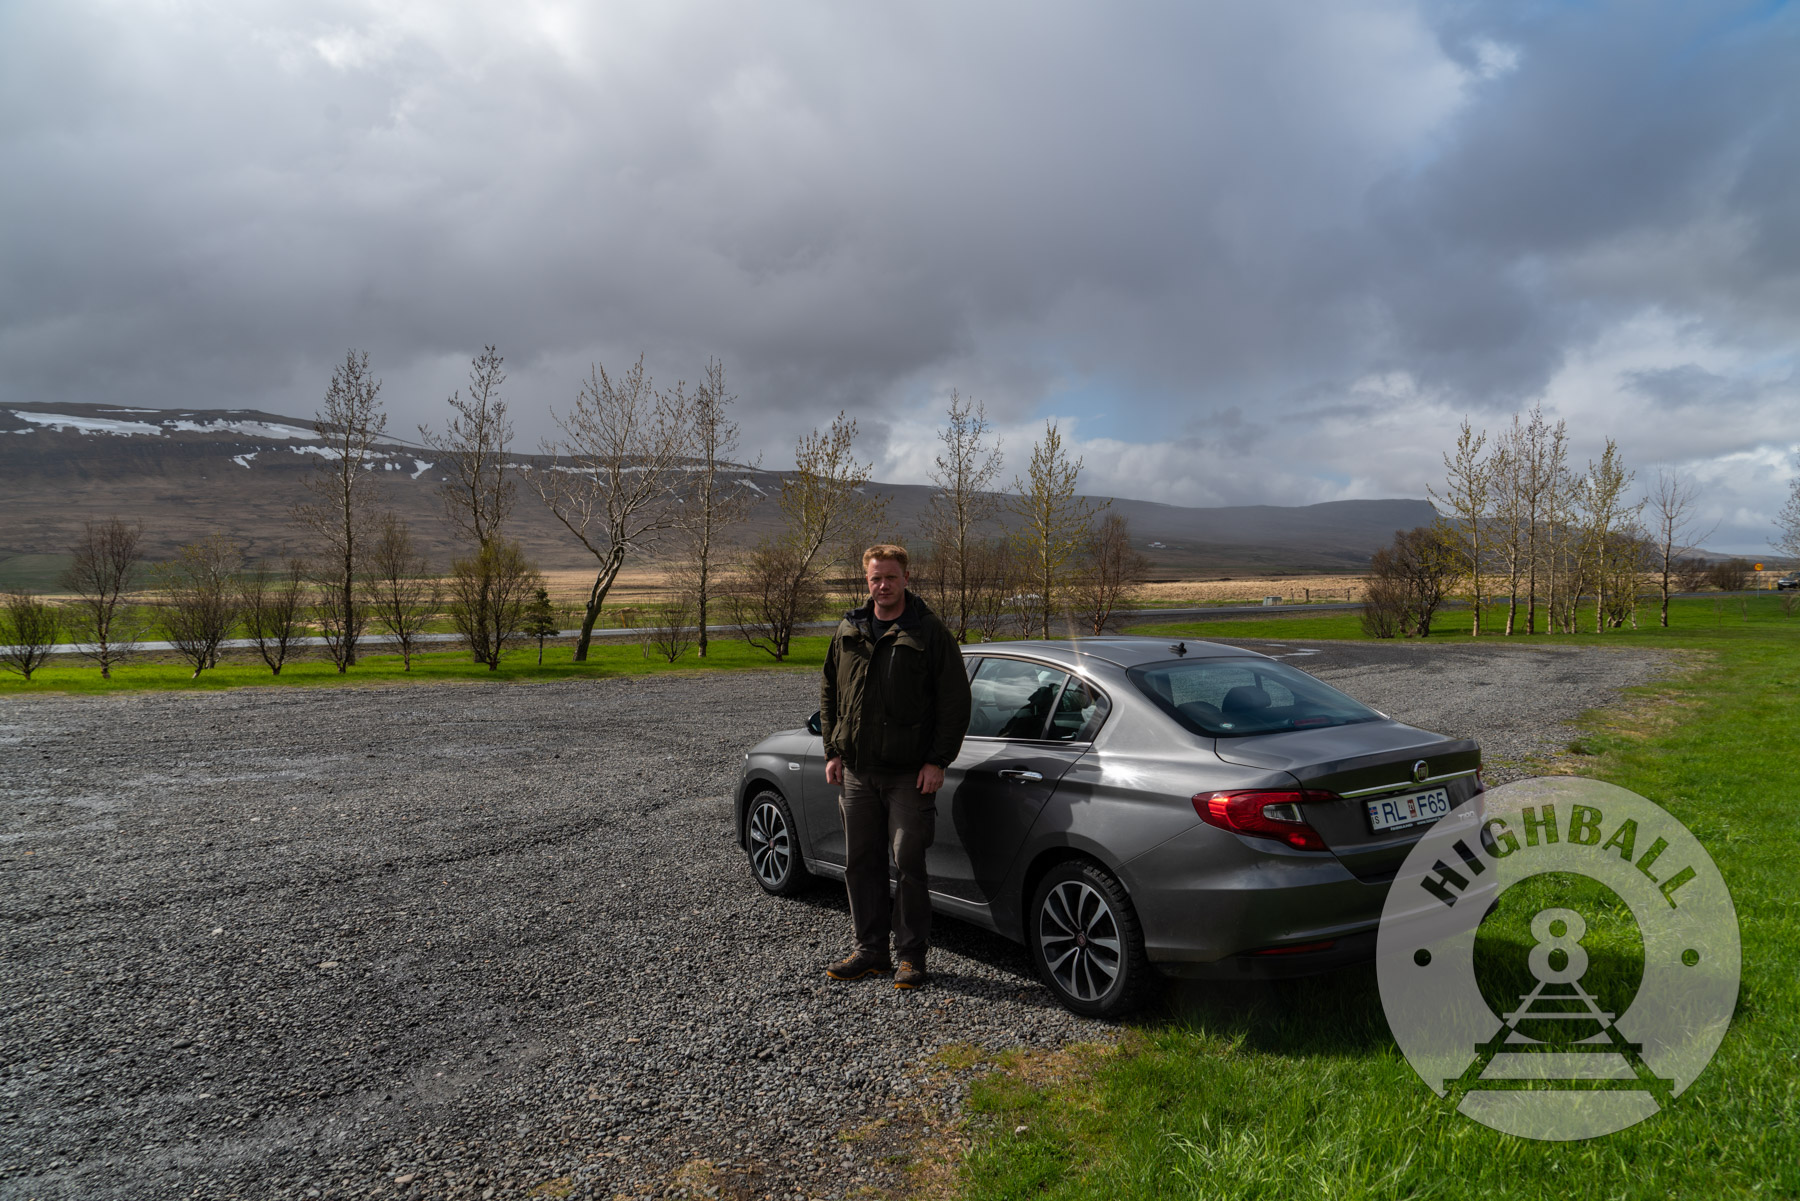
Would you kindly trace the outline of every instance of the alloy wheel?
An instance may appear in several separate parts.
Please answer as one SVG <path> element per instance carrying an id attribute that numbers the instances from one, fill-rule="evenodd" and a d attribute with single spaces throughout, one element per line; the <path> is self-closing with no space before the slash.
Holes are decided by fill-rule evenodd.
<path id="1" fill-rule="evenodd" d="M 793 859 L 791 830 L 780 808 L 770 800 L 764 800 L 753 809 L 748 824 L 749 851 L 753 869 L 761 882 L 770 889 L 779 888 L 788 877 Z"/>
<path id="2" fill-rule="evenodd" d="M 1078 1001 L 1093 1002 L 1106 994 L 1117 980 L 1121 969 L 1124 946 L 1117 919 L 1105 896 L 1082 880 L 1065 880 L 1055 885 L 1045 896 L 1038 917 L 1038 933 L 1045 966 L 1058 987 Z"/>

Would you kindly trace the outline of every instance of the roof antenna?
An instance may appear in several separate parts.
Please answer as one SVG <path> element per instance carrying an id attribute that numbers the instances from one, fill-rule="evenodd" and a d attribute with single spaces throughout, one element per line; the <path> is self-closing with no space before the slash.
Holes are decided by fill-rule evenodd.
<path id="1" fill-rule="evenodd" d="M 1180 641 L 1175 644 L 1171 645 L 1169 649 L 1178 656 L 1184 656 L 1187 652 L 1184 641 Z"/>

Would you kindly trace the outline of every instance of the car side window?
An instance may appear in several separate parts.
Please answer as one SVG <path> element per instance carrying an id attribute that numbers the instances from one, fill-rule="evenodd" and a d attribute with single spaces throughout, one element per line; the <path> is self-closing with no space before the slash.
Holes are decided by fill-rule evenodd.
<path id="1" fill-rule="evenodd" d="M 1046 737 L 1055 741 L 1090 741 L 1104 721 L 1110 705 L 1103 695 L 1078 678 L 1071 678 L 1058 699 Z"/>
<path id="2" fill-rule="evenodd" d="M 1044 732 L 1068 677 L 1061 671 L 1014 659 L 987 657 L 982 660 L 971 683 L 971 719 L 967 734 L 977 737 L 1039 739 L 1046 736 Z"/>

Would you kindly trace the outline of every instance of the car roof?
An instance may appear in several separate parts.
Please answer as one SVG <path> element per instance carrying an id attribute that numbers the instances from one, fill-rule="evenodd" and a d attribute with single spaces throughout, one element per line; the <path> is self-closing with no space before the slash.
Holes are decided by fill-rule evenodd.
<path id="1" fill-rule="evenodd" d="M 1263 657 L 1254 651 L 1221 644 L 1163 637 L 1125 636 L 1121 635 L 1061 640 L 1025 640 L 978 644 L 964 647 L 965 654 L 1023 654 L 1075 668 L 1088 661 L 1098 660 L 1124 668 L 1181 658 Z"/>

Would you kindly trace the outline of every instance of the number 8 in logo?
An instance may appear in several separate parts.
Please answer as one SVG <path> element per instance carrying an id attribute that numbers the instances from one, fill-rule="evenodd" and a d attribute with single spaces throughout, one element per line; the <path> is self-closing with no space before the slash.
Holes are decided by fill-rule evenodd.
<path id="1" fill-rule="evenodd" d="M 1537 942 L 1528 955 L 1528 966 L 1534 978 L 1545 984 L 1571 984 L 1581 979 L 1589 965 L 1588 953 L 1579 943 L 1587 931 L 1586 922 L 1578 912 L 1565 908 L 1548 908 L 1541 911 L 1533 918 L 1530 929 Z M 1559 951 L 1565 960 L 1560 968 L 1553 966 L 1552 957 Z"/>

